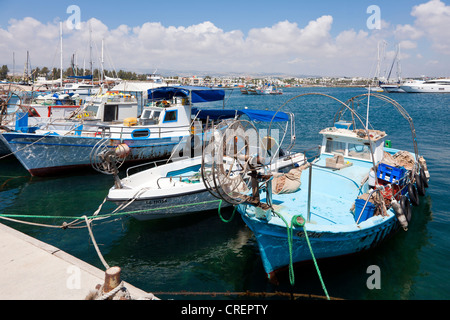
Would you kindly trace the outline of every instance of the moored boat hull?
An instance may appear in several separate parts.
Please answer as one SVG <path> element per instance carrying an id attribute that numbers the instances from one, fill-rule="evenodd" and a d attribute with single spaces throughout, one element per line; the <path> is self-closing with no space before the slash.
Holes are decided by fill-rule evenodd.
<path id="1" fill-rule="evenodd" d="M 133 201 L 126 207 L 126 211 L 134 218 L 141 221 L 170 218 L 218 209 L 220 204 L 220 200 L 214 197 L 206 190 L 204 191 L 173 195 L 173 196 L 168 195 L 163 197 L 159 196 L 152 198 L 140 198 Z M 122 201 L 113 200 L 119 206 L 130 202 L 129 198 Z M 223 201 L 221 207 L 227 207 L 231 205 Z"/>
<path id="2" fill-rule="evenodd" d="M 291 253 L 290 253 L 289 244 L 285 227 L 276 228 L 256 218 L 243 214 L 245 208 L 241 206 L 237 209 L 241 214 L 244 221 L 253 232 L 257 241 L 263 265 L 269 279 L 273 278 L 278 271 L 287 268 L 290 262 L 290 254 L 291 254 L 293 263 L 305 262 L 313 259 L 311 253 L 312 250 L 316 259 L 330 258 L 348 255 L 364 251 L 377 246 L 384 240 L 396 232 L 400 226 L 396 217 L 392 214 L 388 217 L 380 218 L 381 222 L 365 228 L 361 223 L 361 228 L 353 227 L 354 231 L 344 232 L 322 232 L 308 231 L 308 224 L 306 224 L 307 234 L 311 247 L 311 251 L 306 240 L 303 228 L 293 228 L 293 236 Z"/>
<path id="3" fill-rule="evenodd" d="M 2 138 L 9 146 L 10 151 L 14 154 L 26 169 L 34 176 L 44 176 L 51 175 L 80 168 L 85 168 L 91 165 L 90 155 L 93 148 L 103 139 L 98 137 L 69 137 L 54 135 L 44 135 L 13 133 L 3 133 Z M 130 162 L 154 160 L 170 156 L 174 146 L 180 141 L 181 137 L 173 138 L 141 139 L 129 140 L 109 139 L 109 146 L 113 148 L 122 143 L 128 144 L 130 152 L 125 161 Z"/>

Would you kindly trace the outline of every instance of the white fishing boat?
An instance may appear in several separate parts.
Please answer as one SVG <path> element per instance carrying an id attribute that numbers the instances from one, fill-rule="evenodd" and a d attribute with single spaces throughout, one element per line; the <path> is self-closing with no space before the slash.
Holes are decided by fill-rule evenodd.
<path id="1" fill-rule="evenodd" d="M 10 130 L 14 130 L 24 132 L 34 132 L 36 129 L 56 120 L 62 120 L 67 119 L 77 111 L 82 106 L 82 99 L 77 95 L 73 95 L 53 93 L 49 93 L 45 94 L 40 94 L 34 97 L 20 97 L 14 104 L 8 103 L 8 113 L 3 115 L 2 116 L 2 125 Z"/>
<path id="2" fill-rule="evenodd" d="M 411 80 L 404 83 L 399 87 L 407 93 L 450 93 L 450 79 L 433 79 L 431 80 L 425 80 L 427 81 L 419 80 Z"/>
<path id="3" fill-rule="evenodd" d="M 76 95 L 59 94 L 55 93 L 43 94 L 33 97 L 35 92 L 32 92 L 31 95 L 21 95 L 17 92 L 9 92 L 10 96 L 14 96 L 14 99 L 7 99 L 8 101 L 5 105 L 4 111 L 0 117 L 0 135 L 6 132 L 12 132 L 33 133 L 38 129 L 56 122 L 61 121 L 66 122 L 74 113 L 80 109 L 81 103 L 81 99 Z M 6 155 L 10 152 L 8 147 L 2 139 L 0 139 L 0 156 Z"/>
<path id="4" fill-rule="evenodd" d="M 265 87 L 257 91 L 259 93 L 257 94 L 270 95 L 276 95 L 283 94 L 283 93 L 282 89 L 274 87 L 275 86 L 270 85 L 269 86 L 265 86 Z"/>
<path id="5" fill-rule="evenodd" d="M 152 168 L 129 175 L 130 171 L 140 168 L 128 168 L 126 177 L 115 183 L 108 193 L 107 200 L 115 203 L 123 210 L 130 212 L 133 217 L 139 220 L 146 220 L 168 218 L 220 208 L 220 203 L 222 207 L 230 206 L 227 202 L 223 202 L 208 191 L 205 185 L 204 178 L 201 173 L 202 161 L 202 146 L 197 150 L 199 155 L 192 158 L 180 159 L 160 165 L 154 162 Z M 269 111 L 253 110 L 204 110 L 196 113 L 197 117 L 202 120 L 209 119 L 221 120 L 220 127 L 225 129 L 229 120 L 248 117 L 252 121 L 264 121 L 269 122 L 273 119 L 275 114 Z M 304 162 L 306 157 L 301 153 L 290 152 L 288 145 L 287 150 L 283 150 L 274 140 L 269 147 L 276 156 L 269 169 L 274 172 L 286 172 Z M 293 114 L 279 113 L 274 121 L 286 123 L 287 129 L 293 120 Z M 227 165 L 230 172 L 242 169 L 230 157 Z M 174 153 L 179 151 L 175 148 Z"/>
<path id="6" fill-rule="evenodd" d="M 147 93 L 151 101 L 140 114 L 136 97 L 126 94 L 108 95 L 100 97 L 88 103 L 73 116 L 71 120 L 63 123 L 53 123 L 32 133 L 14 132 L 3 133 L 0 137 L 31 175 L 40 176 L 53 175 L 62 172 L 72 171 L 92 166 L 101 170 L 97 165 L 99 157 L 120 146 L 125 148 L 126 153 L 123 157 L 123 162 L 149 161 L 169 157 L 174 146 L 178 144 L 181 139 L 192 134 L 191 108 L 193 103 L 211 101 L 224 100 L 224 91 L 205 88 L 164 87 L 151 90 Z"/>

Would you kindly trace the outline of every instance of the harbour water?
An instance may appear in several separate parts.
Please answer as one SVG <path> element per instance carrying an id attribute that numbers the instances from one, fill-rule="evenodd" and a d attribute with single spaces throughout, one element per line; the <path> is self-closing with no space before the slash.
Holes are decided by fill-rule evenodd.
<path id="1" fill-rule="evenodd" d="M 255 239 L 238 214 L 230 223 L 223 222 L 216 211 L 174 219 L 142 222 L 123 216 L 95 223 L 93 229 L 95 238 L 104 257 L 110 266 L 121 266 L 122 279 L 143 290 L 158 294 L 161 299 L 235 299 L 236 297 L 193 294 L 203 292 L 290 292 L 304 294 L 325 295 L 312 262 L 295 268 L 295 286 L 290 286 L 288 272 L 280 273 L 278 286 L 266 280 Z M 413 217 L 407 232 L 401 231 L 377 248 L 360 254 L 319 262 L 319 267 L 330 297 L 360 300 L 450 300 L 450 251 L 449 240 L 450 220 L 448 204 L 450 161 L 450 134 L 448 130 L 450 95 L 440 94 L 393 94 L 386 94 L 401 104 L 413 119 L 416 132 L 419 154 L 425 157 L 431 177 L 426 196 L 420 198 L 420 205 L 413 208 Z M 113 177 L 96 173 L 85 173 L 47 178 L 30 177 L 13 156 L 0 160 L 0 214 L 54 216 L 54 219 L 35 218 L 26 220 L 46 224 L 59 224 L 71 221 L 73 217 L 90 216 L 97 210 L 113 183 Z M 317 146 L 321 142 L 318 132 L 323 128 L 332 124 L 333 117 L 340 105 L 331 99 L 318 96 L 308 96 L 291 101 L 281 110 L 295 112 L 297 141 L 296 152 Z M 66 230 L 1 221 L 5 224 L 52 245 L 104 270 L 86 228 Z M 241 108 L 276 109 L 289 99 L 305 92 L 319 92 L 333 96 L 343 101 L 368 91 L 362 88 L 286 88 L 283 95 L 267 96 L 243 96 L 238 89 L 227 92 L 225 108 Z M 370 118 L 373 127 L 387 132 L 394 148 L 413 150 L 410 126 L 391 105 L 371 99 Z M 379 266 L 381 283 L 380 289 L 369 289 L 367 282 L 372 273 L 367 269 L 371 266 Z M 105 202 L 100 213 L 110 213 L 116 206 Z M 361 115 L 366 115 L 366 104 L 356 108 Z M 231 210 L 221 210 L 226 219 L 232 214 Z M 185 291 L 193 293 L 185 296 L 172 294 Z M 222 104 L 210 105 L 221 109 Z"/>

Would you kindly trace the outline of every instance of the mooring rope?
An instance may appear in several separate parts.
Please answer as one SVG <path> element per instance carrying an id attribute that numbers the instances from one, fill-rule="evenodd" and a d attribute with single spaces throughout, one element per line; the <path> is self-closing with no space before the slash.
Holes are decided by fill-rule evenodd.
<path id="1" fill-rule="evenodd" d="M 93 243 L 96 251 L 105 268 L 105 269 L 109 269 L 110 267 L 107 263 L 105 259 L 103 257 L 100 251 L 96 242 L 90 225 L 90 221 L 88 220 L 87 216 L 83 216 L 86 222 L 87 227 Z"/>
<path id="2" fill-rule="evenodd" d="M 212 200 L 194 203 L 175 205 L 165 207 L 161 207 L 155 208 L 120 212 L 116 212 L 117 209 L 111 213 L 107 213 L 99 215 L 94 214 L 88 218 L 91 220 L 97 220 L 104 219 L 117 216 L 122 216 L 127 215 L 138 214 L 160 210 L 165 210 L 174 208 L 189 207 L 198 205 L 214 203 L 217 202 L 217 203 L 221 200 Z M 13 214 L 0 214 L 0 219 L 13 218 L 22 218 L 45 219 L 63 219 L 84 220 L 84 216 L 57 216 L 35 215 Z M 57 227 L 65 229 L 69 227 L 73 223 L 63 223 L 63 225 L 55 226 Z M 15 220 L 15 222 L 19 222 L 28 223 L 20 220 Z M 45 226 L 52 226 L 50 225 L 42 225 Z M 97 208 L 97 213 L 99 211 Z"/>
<path id="3" fill-rule="evenodd" d="M 228 223 L 232 221 L 234 217 L 237 207 L 238 206 L 234 206 L 234 208 L 231 216 L 230 219 L 227 220 L 222 216 L 221 211 L 222 200 L 218 200 L 220 201 L 219 203 L 218 210 L 218 214 L 220 218 L 223 222 Z"/>
<path id="4" fill-rule="evenodd" d="M 295 281 L 295 278 L 293 264 L 293 229 L 295 225 L 302 227 L 304 232 L 306 241 L 314 263 L 314 265 L 323 289 L 328 300 L 330 300 L 329 296 L 318 265 L 309 239 L 303 217 L 301 216 L 293 216 L 290 223 L 288 223 L 281 213 L 272 210 L 277 216 L 281 218 L 284 223 L 286 224 L 288 245 L 289 251 L 289 276 L 291 285 L 294 285 Z M 297 223 L 297 217 L 301 217 L 303 219 L 303 223 Z"/>
<path id="5" fill-rule="evenodd" d="M 224 219 L 221 213 L 221 208 L 222 200 L 216 199 L 218 200 L 213 200 L 187 204 L 183 204 L 166 207 L 120 212 L 116 212 L 120 207 L 110 213 L 99 215 L 98 214 L 105 201 L 105 199 L 91 217 L 84 215 L 80 217 L 68 216 L 56 216 L 34 215 L 4 214 L 0 214 L 0 218 L 9 221 L 26 224 L 44 227 L 60 228 L 65 229 L 70 228 L 84 220 L 85 222 L 96 251 L 105 268 L 108 270 L 109 266 L 103 257 L 95 240 L 91 226 L 92 221 L 104 219 L 116 216 L 121 216 L 168 209 L 175 208 L 188 207 L 198 205 L 214 203 L 219 203 L 218 210 L 220 219 L 225 222 L 231 222 L 237 209 L 237 206 L 234 207 L 232 215 L 228 220 Z M 292 217 L 291 224 L 287 222 L 283 215 L 273 210 L 276 215 L 281 218 L 286 225 L 290 261 L 289 264 L 289 276 L 291 285 L 295 285 L 295 278 L 293 266 L 293 222 L 297 216 Z M 30 218 L 53 219 L 73 219 L 74 221 L 67 223 L 65 222 L 61 225 L 49 225 L 19 220 L 13 218 Z M 328 300 L 330 299 L 318 266 L 311 244 L 308 237 L 306 228 L 304 224 L 302 224 L 303 229 L 308 246 L 314 262 L 315 267 L 322 285 L 324 291 Z"/>

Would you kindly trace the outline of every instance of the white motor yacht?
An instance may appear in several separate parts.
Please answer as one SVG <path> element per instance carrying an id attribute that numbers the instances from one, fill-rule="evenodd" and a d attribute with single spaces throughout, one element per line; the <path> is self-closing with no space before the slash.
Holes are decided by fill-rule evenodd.
<path id="1" fill-rule="evenodd" d="M 433 79 L 425 81 L 421 80 L 413 80 L 405 82 L 400 88 L 404 90 L 405 92 L 410 93 L 450 93 L 450 79 Z"/>

